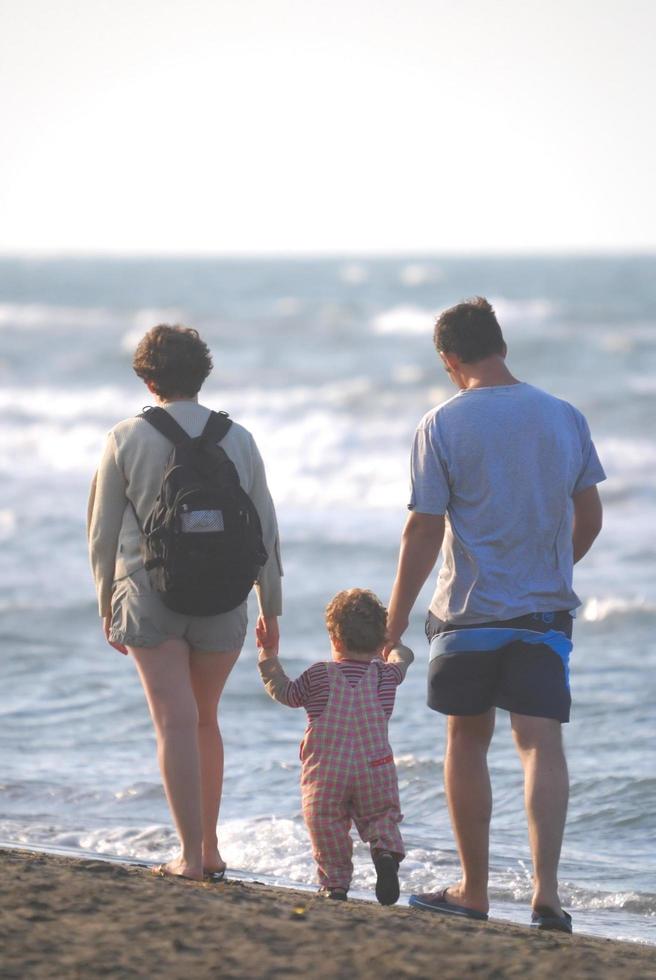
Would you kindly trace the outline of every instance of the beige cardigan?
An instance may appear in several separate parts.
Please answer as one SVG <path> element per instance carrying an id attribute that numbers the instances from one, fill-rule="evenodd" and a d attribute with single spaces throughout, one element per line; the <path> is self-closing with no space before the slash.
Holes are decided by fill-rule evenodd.
<path id="1" fill-rule="evenodd" d="M 100 617 L 110 615 L 113 582 L 143 566 L 140 550 L 140 531 L 129 500 L 135 505 L 142 526 L 154 503 L 172 446 L 167 439 L 145 420 L 134 417 L 118 423 L 109 434 L 103 455 L 91 487 L 87 525 L 90 558 L 97 592 Z M 274 507 L 267 485 L 263 462 L 252 436 L 245 428 L 234 422 L 220 444 L 236 466 L 242 487 L 250 496 L 260 516 L 264 544 L 269 556 L 256 585 L 260 607 L 264 615 L 272 616 L 281 614 L 281 566 L 277 522 Z M 201 434 L 211 410 L 193 401 L 176 401 L 163 406 L 191 437 Z"/>

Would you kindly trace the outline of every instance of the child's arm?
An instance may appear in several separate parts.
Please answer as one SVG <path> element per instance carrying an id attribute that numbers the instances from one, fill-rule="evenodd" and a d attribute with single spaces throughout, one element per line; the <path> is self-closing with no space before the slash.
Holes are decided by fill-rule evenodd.
<path id="1" fill-rule="evenodd" d="M 399 643 L 392 647 L 387 656 L 386 661 L 387 664 L 393 664 L 399 675 L 398 684 L 402 683 L 405 677 L 408 668 L 414 659 L 413 651 L 408 647 Z"/>
<path id="2" fill-rule="evenodd" d="M 300 707 L 304 706 L 309 696 L 310 683 L 307 670 L 295 681 L 291 681 L 287 676 L 278 658 L 277 642 L 268 646 L 266 632 L 262 628 L 256 627 L 256 636 L 258 647 L 258 666 L 266 691 L 274 700 L 291 707 Z"/>

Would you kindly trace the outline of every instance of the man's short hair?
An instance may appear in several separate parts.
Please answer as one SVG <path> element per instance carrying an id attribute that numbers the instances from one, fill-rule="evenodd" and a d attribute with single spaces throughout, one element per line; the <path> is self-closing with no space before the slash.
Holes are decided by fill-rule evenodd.
<path id="1" fill-rule="evenodd" d="M 387 625 L 387 610 L 375 594 L 368 590 L 353 588 L 338 593 L 326 607 L 326 625 L 331 638 L 339 640 L 350 652 L 373 653 L 385 644 Z"/>
<path id="2" fill-rule="evenodd" d="M 503 336 L 494 311 L 490 303 L 484 297 L 476 297 L 449 308 L 440 315 L 436 322 L 433 339 L 438 352 L 456 354 L 463 363 L 472 363 L 496 354 L 504 355 L 505 347 Z"/>
<path id="3" fill-rule="evenodd" d="M 159 397 L 164 399 L 176 396 L 191 398 L 197 394 L 212 368 L 212 360 L 209 349 L 196 330 L 177 325 L 171 326 L 162 324 L 154 327 L 146 333 L 137 346 L 133 360 L 133 370 L 145 382 L 151 384 Z"/>

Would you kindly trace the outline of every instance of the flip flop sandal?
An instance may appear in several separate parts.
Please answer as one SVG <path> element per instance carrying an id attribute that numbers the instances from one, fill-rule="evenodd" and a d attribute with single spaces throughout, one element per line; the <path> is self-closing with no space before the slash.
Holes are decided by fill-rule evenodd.
<path id="1" fill-rule="evenodd" d="M 227 868 L 223 868 L 223 869 L 215 871 L 209 872 L 204 872 L 203 879 L 204 881 L 212 883 L 218 883 L 224 881 Z"/>
<path id="2" fill-rule="evenodd" d="M 533 910 L 531 920 L 531 927 L 546 931 L 557 931 L 569 934 L 572 934 L 573 929 L 572 924 L 572 917 L 567 912 L 563 911 L 562 915 L 558 915 L 554 910 L 546 906 L 538 906 Z"/>
<path id="3" fill-rule="evenodd" d="M 437 892 L 412 895 L 409 900 L 409 905 L 418 908 L 428 910 L 442 914 L 452 915 L 471 919 L 479 921 L 488 921 L 488 914 L 453 903 L 446 898 L 448 888 Z"/>
<path id="4" fill-rule="evenodd" d="M 169 870 L 165 864 L 161 864 L 152 868 L 152 873 L 157 877 L 176 878 L 188 881 L 200 882 L 200 879 L 192 878 L 193 877 L 174 873 Z"/>

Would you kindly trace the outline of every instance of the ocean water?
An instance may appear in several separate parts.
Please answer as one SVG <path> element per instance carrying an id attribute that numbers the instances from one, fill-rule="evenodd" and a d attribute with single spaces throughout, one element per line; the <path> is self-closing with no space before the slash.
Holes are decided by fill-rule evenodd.
<path id="1" fill-rule="evenodd" d="M 474 293 L 492 298 L 509 344 L 509 364 L 518 376 L 576 403 L 587 416 L 609 479 L 602 487 L 606 521 L 603 534 L 576 574 L 581 602 L 572 664 L 573 716 L 565 734 L 573 786 L 561 870 L 562 895 L 581 932 L 656 943 L 656 758 L 654 732 L 656 689 L 656 413 L 656 262 L 653 258 L 417 259 L 271 261 L 223 260 L 0 260 L 0 634 L 0 842 L 150 860 L 167 859 L 176 847 L 156 765 L 153 731 L 133 665 L 103 643 L 86 556 L 84 521 L 88 486 L 109 427 L 148 403 L 147 393 L 130 369 L 131 353 L 140 334 L 159 321 L 182 322 L 198 327 L 214 351 L 215 369 L 203 390 L 203 402 L 229 412 L 252 431 L 263 453 L 279 515 L 286 575 L 281 655 L 291 676 L 329 653 L 322 621 L 325 603 L 341 587 L 367 586 L 388 598 L 407 501 L 409 447 L 415 425 L 424 412 L 453 393 L 431 345 L 432 319 L 438 310 Z M 314 873 L 300 810 L 298 747 L 306 716 L 269 701 L 260 684 L 251 634 L 220 706 L 227 761 L 220 841 L 229 865 L 252 875 L 309 885 Z M 421 629 L 431 586 L 425 588 L 407 638 L 418 656 L 399 695 L 390 730 L 398 765 L 408 855 L 401 872 L 403 893 L 452 882 L 457 863 L 442 789 L 443 720 L 425 707 L 426 646 Z M 526 923 L 532 886 L 519 771 L 505 713 L 500 712 L 490 760 L 495 799 L 492 832 L 492 915 Z M 374 878 L 365 847 L 356 845 L 354 889 L 370 896 Z"/>

